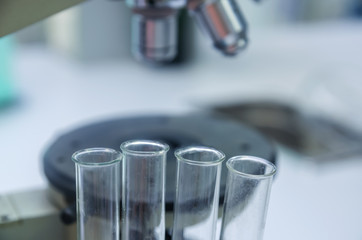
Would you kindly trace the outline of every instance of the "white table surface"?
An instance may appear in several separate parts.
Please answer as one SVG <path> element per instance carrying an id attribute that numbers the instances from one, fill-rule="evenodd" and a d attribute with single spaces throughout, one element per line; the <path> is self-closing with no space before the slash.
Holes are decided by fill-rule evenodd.
<path id="1" fill-rule="evenodd" d="M 172 114 L 181 114 L 199 109 L 203 106 L 218 102 L 239 101 L 248 99 L 271 98 L 295 103 L 308 102 L 307 90 L 313 76 L 320 71 L 337 71 L 339 67 L 352 66 L 360 75 L 362 70 L 362 22 L 348 22 L 322 23 L 315 25 L 286 26 L 273 29 L 256 29 L 250 33 L 252 41 L 248 50 L 242 55 L 233 59 L 225 59 L 208 47 L 199 43 L 201 55 L 195 60 L 194 64 L 180 68 L 155 69 L 143 66 L 132 61 L 123 60 L 84 64 L 61 55 L 53 51 L 40 46 L 31 46 L 18 48 L 15 55 L 14 67 L 16 79 L 17 101 L 14 105 L 0 112 L 0 194 L 45 187 L 47 182 L 42 170 L 41 161 L 42 155 L 48 144 L 62 133 L 91 122 L 116 117 L 163 113 Z M 362 159 L 343 160 L 327 165 L 315 165 L 290 152 L 282 150 L 278 160 L 278 174 L 273 186 L 264 240 L 342 239 L 355 240 L 362 240 L 361 218 L 362 214 Z M 318 108 L 327 101 L 317 101 Z M 355 115 L 359 116 L 359 109 L 355 109 Z M 319 100 L 317 96 L 312 96 L 313 100 Z"/>

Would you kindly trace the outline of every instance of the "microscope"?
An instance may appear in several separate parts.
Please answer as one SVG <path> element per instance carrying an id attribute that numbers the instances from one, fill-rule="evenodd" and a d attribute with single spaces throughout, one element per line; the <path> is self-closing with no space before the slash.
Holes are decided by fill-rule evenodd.
<path id="1" fill-rule="evenodd" d="M 114 119 L 84 126 L 62 135 L 49 145 L 42 159 L 42 166 L 49 185 L 46 189 L 34 190 L 2 196 L 0 194 L 0 239 L 33 239 L 72 240 L 76 238 L 75 223 L 76 219 L 75 190 L 75 176 L 74 165 L 69 155 L 77 148 L 93 145 L 115 147 L 120 140 L 141 138 L 146 139 L 161 140 L 169 144 L 172 149 L 168 152 L 173 153 L 175 148 L 194 144 L 212 146 L 219 149 L 224 149 L 226 156 L 235 156 L 241 154 L 258 156 L 275 162 L 275 154 L 272 145 L 257 132 L 233 121 L 229 121 L 222 117 L 213 116 L 206 114 L 192 114 L 184 116 L 146 116 Z M 179 16 L 186 9 L 199 26 L 211 40 L 215 48 L 228 57 L 236 54 L 247 46 L 247 25 L 239 8 L 234 0 L 125 0 L 132 13 L 132 51 L 136 58 L 145 62 L 158 63 L 170 62 L 176 57 L 179 44 L 178 40 Z M 38 21 L 84 1 L 83 0 L 0 0 L 0 37 L 7 35 Z M 173 204 L 175 193 L 176 159 L 171 153 L 168 157 L 167 169 L 166 204 L 166 227 L 169 231 L 172 225 Z M 225 189 L 226 177 L 221 179 L 221 188 Z M 106 134 L 100 135 L 100 131 Z"/>
<path id="2" fill-rule="evenodd" d="M 152 63 L 166 63 L 171 61 L 177 56 L 178 42 L 178 22 L 180 10 L 186 8 L 189 13 L 202 31 L 210 38 L 213 46 L 226 56 L 234 56 L 247 46 L 247 24 L 235 0 L 125 0 L 127 5 L 132 10 L 132 51 L 134 56 L 139 60 Z M 0 2 L 0 37 L 16 31 L 38 21 L 79 3 L 84 2 L 84 0 L 68 0 L 64 1 L 54 0 L 4 0 Z"/>

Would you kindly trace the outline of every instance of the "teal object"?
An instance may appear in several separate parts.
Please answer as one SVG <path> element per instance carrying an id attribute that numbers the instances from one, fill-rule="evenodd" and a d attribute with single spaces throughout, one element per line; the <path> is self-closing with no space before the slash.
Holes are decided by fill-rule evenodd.
<path id="1" fill-rule="evenodd" d="M 14 91 L 12 75 L 12 56 L 13 44 L 12 37 L 9 36 L 0 38 L 0 107 L 10 102 L 14 97 Z"/>

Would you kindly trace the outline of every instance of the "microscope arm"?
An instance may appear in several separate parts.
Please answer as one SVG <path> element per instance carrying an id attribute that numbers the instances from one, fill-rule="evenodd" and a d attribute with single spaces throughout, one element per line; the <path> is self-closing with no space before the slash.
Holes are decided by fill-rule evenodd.
<path id="1" fill-rule="evenodd" d="M 86 0 L 0 0 L 0 37 L 7 35 L 23 28 L 52 15 L 72 6 L 85 1 Z"/>

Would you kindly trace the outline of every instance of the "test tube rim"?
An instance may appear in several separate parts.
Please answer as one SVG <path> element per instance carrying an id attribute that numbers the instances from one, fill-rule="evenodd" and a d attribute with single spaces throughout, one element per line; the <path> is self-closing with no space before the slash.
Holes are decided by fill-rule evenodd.
<path id="1" fill-rule="evenodd" d="M 225 154 L 221 151 L 211 147 L 203 146 L 190 146 L 181 148 L 175 150 L 174 154 L 178 161 L 182 161 L 189 164 L 193 165 L 204 166 L 212 166 L 217 165 L 221 163 L 225 160 Z M 208 151 L 216 153 L 219 157 L 218 159 L 211 161 L 198 161 L 185 158 L 181 156 L 182 153 L 188 151 L 193 150 L 197 150 L 197 149 L 201 150 Z"/>
<path id="2" fill-rule="evenodd" d="M 239 155 L 237 156 L 231 157 L 231 158 L 227 160 L 226 165 L 230 172 L 234 173 L 243 177 L 245 177 L 253 179 L 264 179 L 269 178 L 274 176 L 277 170 L 276 166 L 274 164 L 267 160 L 259 157 L 247 155 Z M 271 171 L 265 174 L 256 175 L 256 174 L 247 173 L 236 170 L 230 163 L 236 160 L 241 161 L 253 161 L 261 163 L 267 165 L 271 167 Z"/>
<path id="3" fill-rule="evenodd" d="M 73 162 L 74 162 L 77 164 L 84 166 L 95 166 L 93 167 L 100 166 L 104 166 L 111 165 L 113 164 L 121 161 L 123 157 L 122 153 L 118 151 L 111 148 L 108 148 L 96 147 L 94 148 L 88 148 L 79 150 L 73 153 L 72 158 Z M 81 154 L 87 153 L 91 153 L 92 152 L 106 152 L 115 154 L 115 156 L 119 156 L 109 161 L 101 162 L 87 162 L 81 161 L 76 157 L 79 156 Z"/>
<path id="4" fill-rule="evenodd" d="M 130 140 L 123 142 L 120 146 L 121 151 L 122 149 L 122 153 L 125 153 L 134 155 L 145 156 L 145 155 L 149 156 L 149 155 L 153 156 L 162 155 L 168 152 L 170 148 L 168 144 L 165 143 L 160 141 L 148 140 Z M 128 146 L 132 144 L 136 144 L 136 143 L 146 144 L 160 147 L 160 150 L 148 151 L 132 150 L 127 148 Z"/>

